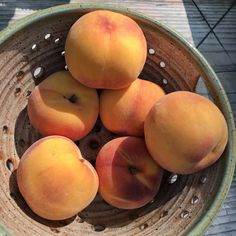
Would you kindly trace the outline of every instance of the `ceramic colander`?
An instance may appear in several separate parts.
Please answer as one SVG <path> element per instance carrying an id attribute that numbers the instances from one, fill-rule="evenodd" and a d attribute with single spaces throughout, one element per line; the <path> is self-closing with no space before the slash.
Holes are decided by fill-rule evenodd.
<path id="1" fill-rule="evenodd" d="M 181 36 L 163 23 L 131 11 L 110 6 L 85 4 L 67 4 L 40 11 L 21 20 L 5 29 L 0 35 L 0 193 L 0 235 L 31 236 L 42 236 L 57 235 L 61 236 L 106 235 L 122 235 L 126 236 L 141 235 L 149 236 L 160 235 L 201 235 L 209 225 L 221 206 L 225 198 L 233 176 L 235 160 L 235 133 L 234 122 L 230 106 L 224 91 L 216 75 L 202 55 Z M 162 182 L 161 189 L 157 196 L 148 204 L 140 209 L 130 210 L 121 210 L 106 204 L 98 194 L 92 204 L 77 215 L 67 220 L 55 222 L 43 219 L 33 213 L 26 204 L 19 192 L 16 182 L 16 174 L 17 166 L 22 155 L 27 148 L 41 136 L 30 125 L 26 110 L 28 97 L 35 86 L 52 73 L 59 70 L 67 69 L 64 58 L 64 42 L 70 27 L 80 16 L 97 9 L 107 9 L 120 12 L 132 18 L 141 26 L 147 39 L 148 51 L 148 57 L 140 78 L 150 80 L 160 85 L 167 93 L 177 90 L 186 90 L 199 92 L 198 87 L 200 82 L 216 105 L 221 109 L 227 121 L 229 132 L 229 140 L 225 151 L 219 161 L 212 166 L 196 174 L 183 176 L 172 173 L 166 173 Z M 98 121 L 91 133 L 77 143 L 85 157 L 93 163 L 100 147 L 109 140 L 113 138 L 114 134 L 108 132 Z"/>

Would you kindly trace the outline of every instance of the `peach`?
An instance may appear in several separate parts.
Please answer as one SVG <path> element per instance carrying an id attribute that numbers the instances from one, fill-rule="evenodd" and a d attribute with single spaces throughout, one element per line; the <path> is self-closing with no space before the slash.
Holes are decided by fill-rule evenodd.
<path id="1" fill-rule="evenodd" d="M 98 177 L 94 168 L 88 161 L 82 158 L 80 151 L 76 145 L 72 141 L 65 137 L 61 136 L 49 136 L 35 142 L 24 154 L 20 161 L 17 171 L 17 182 L 22 195 L 31 209 L 37 214 L 45 219 L 54 220 L 60 220 L 70 218 L 89 205 L 96 195 L 98 188 Z"/>
<path id="2" fill-rule="evenodd" d="M 29 98 L 28 105 L 28 113 L 31 124 L 35 128 L 44 136 L 51 135 L 60 135 L 65 136 L 73 140 L 77 140 L 88 134 L 95 124 L 97 117 L 98 117 L 99 107 L 98 95 L 95 89 L 85 87 L 72 77 L 68 71 L 60 71 L 51 75 L 37 86 L 36 86 Z"/>
<path id="3" fill-rule="evenodd" d="M 157 163 L 165 169 L 172 172 L 180 174 L 190 174 L 201 170 L 211 165 L 219 159 L 225 148 L 228 138 L 228 133 L 227 124 L 223 115 L 216 105 L 206 98 L 194 93 L 185 91 L 177 91 L 164 96 L 155 104 L 149 113 L 145 121 L 144 128 L 146 145 L 150 153 Z"/>
<path id="4" fill-rule="evenodd" d="M 154 104 L 159 98 L 165 94 L 161 87 L 151 82 L 144 80 L 136 79 L 131 85 L 125 88 L 118 90 L 103 90 L 100 96 L 100 117 L 102 122 L 107 129 L 115 133 L 126 135 L 135 136 L 143 136 L 144 132 L 144 121 L 148 113 Z"/>
<path id="5" fill-rule="evenodd" d="M 112 140 L 103 146 L 98 155 L 96 161 L 96 169 L 99 179 L 99 192 L 105 201 L 118 208 L 127 209 L 132 209 L 142 207 L 152 200 L 157 193 L 159 189 L 162 177 L 162 170 L 151 157 L 147 150 L 143 139 L 135 137 L 121 137 Z"/>
<path id="6" fill-rule="evenodd" d="M 116 89 L 124 88 L 136 79 L 142 70 L 145 63 L 147 52 L 147 46 L 145 37 L 139 25 L 133 19 L 121 14 L 106 10 L 97 10 L 84 15 L 73 24 L 68 34 L 65 45 L 65 59 L 69 70 L 74 77 L 83 84 L 89 87 L 97 88 Z"/>

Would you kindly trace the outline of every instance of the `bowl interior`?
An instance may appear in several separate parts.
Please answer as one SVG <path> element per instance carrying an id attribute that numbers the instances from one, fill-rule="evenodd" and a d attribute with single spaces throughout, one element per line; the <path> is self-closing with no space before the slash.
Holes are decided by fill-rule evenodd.
<path id="1" fill-rule="evenodd" d="M 226 149 L 221 159 L 211 167 L 193 175 L 183 176 L 166 172 L 158 195 L 147 206 L 134 210 L 121 210 L 107 205 L 98 194 L 90 206 L 71 219 L 54 222 L 43 219 L 33 213 L 26 204 L 19 192 L 16 182 L 16 171 L 19 160 L 26 149 L 33 143 L 41 137 L 30 124 L 26 109 L 28 96 L 35 86 L 53 72 L 66 69 L 63 51 L 66 36 L 71 25 L 82 15 L 91 10 L 77 8 L 63 12 L 58 11 L 43 17 L 38 17 L 37 21 L 29 19 L 29 24 L 6 39 L 0 46 L 0 107 L 0 138 L 1 142 L 0 151 L 0 215 L 1 223 L 15 235 L 94 235 L 99 232 L 109 235 L 176 235 L 188 232 L 206 213 L 219 189 L 221 179 L 224 172 L 229 154 L 229 145 Z M 148 57 L 143 71 L 139 78 L 152 81 L 160 85 L 167 93 L 177 90 L 186 90 L 193 91 L 198 90 L 205 95 L 209 95 L 202 79 L 207 76 L 189 50 L 177 40 L 166 30 L 147 20 L 136 15 L 126 12 L 141 26 L 146 36 L 148 47 Z M 99 120 L 90 134 L 77 143 L 85 157 L 93 164 L 97 153 L 102 145 L 116 136 L 105 129 Z M 220 93 L 211 88 L 213 99 L 220 108 L 222 104 L 218 102 Z"/>

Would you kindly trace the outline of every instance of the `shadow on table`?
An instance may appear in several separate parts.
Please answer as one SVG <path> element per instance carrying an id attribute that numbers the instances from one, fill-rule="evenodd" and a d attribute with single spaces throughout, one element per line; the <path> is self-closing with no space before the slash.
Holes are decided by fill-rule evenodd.
<path id="1" fill-rule="evenodd" d="M 9 23 L 14 16 L 16 12 L 16 9 L 20 8 L 19 9 L 27 11 L 28 10 L 39 10 L 55 6 L 68 3 L 71 1 L 69 0 L 60 0 L 44 1 L 46 0 L 40 1 L 32 1 L 26 0 L 16 1 L 10 2 L 6 0 L 3 0 L 2 4 L 0 4 L 0 14 L 2 18 L 1 22 L 0 23 L 0 31 L 7 27 Z"/>

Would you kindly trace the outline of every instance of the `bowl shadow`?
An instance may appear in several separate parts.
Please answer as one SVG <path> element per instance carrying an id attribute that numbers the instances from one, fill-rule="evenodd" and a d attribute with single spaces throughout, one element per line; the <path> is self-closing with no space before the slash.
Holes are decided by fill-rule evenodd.
<path id="1" fill-rule="evenodd" d="M 19 114 L 16 120 L 15 126 L 14 137 L 16 151 L 18 155 L 19 158 L 21 158 L 24 153 L 31 145 L 42 137 L 37 131 L 30 123 L 29 118 L 27 114 L 27 108 L 25 107 Z"/>
<path id="2" fill-rule="evenodd" d="M 170 174 L 169 172 L 165 172 L 161 184 L 160 189 L 158 193 L 151 202 L 141 208 L 130 210 L 119 209 L 112 206 L 105 202 L 99 194 L 98 194 L 93 202 L 84 210 L 77 215 L 81 218 L 84 223 L 84 221 L 96 227 L 103 227 L 103 229 L 108 228 L 117 228 L 125 226 L 131 223 L 141 217 L 156 210 L 158 215 L 159 213 L 159 218 L 162 218 L 168 215 L 168 209 L 165 209 L 165 204 L 170 201 L 181 193 L 187 182 L 188 176 L 178 176 L 178 181 L 174 184 L 169 184 L 168 181 Z M 105 212 L 109 212 L 109 214 L 105 214 Z"/>

